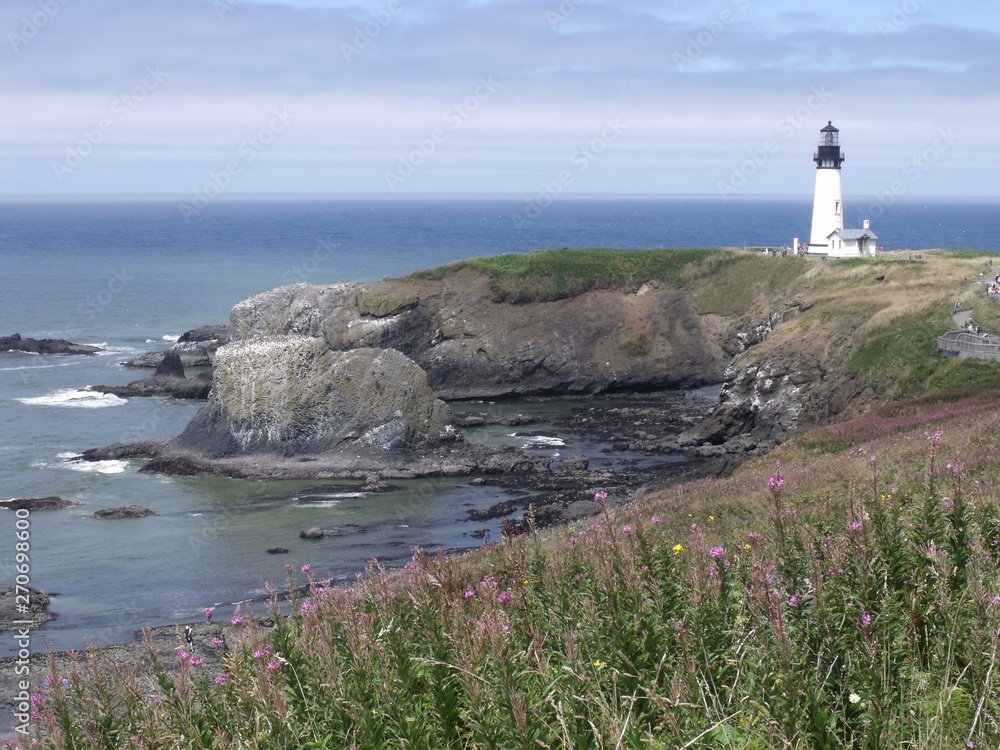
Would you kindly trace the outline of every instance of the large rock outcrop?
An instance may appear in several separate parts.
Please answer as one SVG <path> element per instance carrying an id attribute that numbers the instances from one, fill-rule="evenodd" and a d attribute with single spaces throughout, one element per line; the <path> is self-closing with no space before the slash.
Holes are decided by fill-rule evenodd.
<path id="1" fill-rule="evenodd" d="M 647 283 L 634 294 L 599 289 L 566 299 L 524 305 L 491 301 L 484 276 L 444 280 L 404 279 L 370 283 L 345 283 L 323 286 L 302 283 L 270 290 L 235 305 L 229 328 L 234 339 L 273 335 L 322 336 L 331 349 L 393 348 L 408 356 L 426 371 L 431 388 L 443 399 L 515 396 L 552 393 L 587 394 L 612 391 L 659 389 L 720 381 L 730 358 L 713 329 L 699 314 L 689 292 Z"/>
<path id="2" fill-rule="evenodd" d="M 425 373 L 411 360 L 395 350 L 358 349 L 347 352 L 335 352 L 322 339 L 299 335 L 254 337 L 231 343 L 216 352 L 212 392 L 208 402 L 176 440 L 177 445 L 209 459 L 266 452 L 283 456 L 323 453 L 347 448 L 380 452 L 412 450 L 421 443 L 438 441 L 449 435 L 450 411 L 429 387 Z"/>

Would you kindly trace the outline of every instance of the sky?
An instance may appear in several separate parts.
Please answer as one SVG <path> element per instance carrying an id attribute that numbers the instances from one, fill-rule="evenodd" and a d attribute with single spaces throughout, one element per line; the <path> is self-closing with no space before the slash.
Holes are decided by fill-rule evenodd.
<path id="1" fill-rule="evenodd" d="M 725 201 L 743 197 L 812 195 L 819 130 L 830 121 L 840 129 L 845 196 L 887 201 L 900 197 L 997 197 L 1000 168 L 1000 11 L 995 0 L 848 0 L 817 3 L 786 0 L 356 0 L 3 0 L 0 15 L 0 195 L 178 195 L 210 198 L 248 194 L 328 194 L 406 196 L 441 194 L 714 195 Z"/>

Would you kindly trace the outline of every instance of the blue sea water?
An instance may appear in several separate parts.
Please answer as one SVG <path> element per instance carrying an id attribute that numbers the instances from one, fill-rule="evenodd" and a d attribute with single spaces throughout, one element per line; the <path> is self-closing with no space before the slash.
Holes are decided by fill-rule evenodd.
<path id="1" fill-rule="evenodd" d="M 637 199 L 560 199 L 535 211 L 521 199 L 256 199 L 217 201 L 186 222 L 176 200 L 0 200 L 0 333 L 100 344 L 106 352 L 94 357 L 50 357 L 0 352 L 0 499 L 59 495 L 78 504 L 69 510 L 31 514 L 31 581 L 42 590 L 56 593 L 51 609 L 60 615 L 40 633 L 60 649 L 129 638 L 136 628 L 194 619 L 207 606 L 220 606 L 221 617 L 238 601 L 262 594 L 265 580 L 283 586 L 284 564 L 311 564 L 320 575 L 351 576 L 374 557 L 394 565 L 408 558 L 412 546 L 452 548 L 478 544 L 470 532 L 488 525 L 465 522 L 466 510 L 506 499 L 501 490 L 442 480 L 403 482 L 400 492 L 367 496 L 353 488 L 316 489 L 316 483 L 260 483 L 141 475 L 131 462 L 79 463 L 72 458 L 85 449 L 117 441 L 177 435 L 199 405 L 160 399 L 120 399 L 87 391 L 89 384 L 123 384 L 144 374 L 121 367 L 122 361 L 150 349 L 162 348 L 187 329 L 226 321 L 232 304 L 265 289 L 297 281 L 372 280 L 471 256 L 564 247 L 672 247 L 781 246 L 808 235 L 811 206 L 801 200 Z M 873 224 L 885 248 L 999 250 L 1000 202 L 898 202 Z M 0 512 L 0 583 L 14 582 L 14 515 Z M 102 522 L 88 517 L 97 509 L 135 503 L 155 509 L 157 516 L 136 521 Z M 315 544 L 298 539 L 299 529 L 317 525 L 331 532 L 331 538 Z M 601 461 L 600 445 L 567 445 L 566 452 L 589 452 Z M 264 551 L 274 545 L 290 548 L 289 555 L 274 557 Z M 0 640 L 0 655 L 13 652 L 13 644 Z M 504 434 L 486 434 L 482 439 L 509 440 Z"/>

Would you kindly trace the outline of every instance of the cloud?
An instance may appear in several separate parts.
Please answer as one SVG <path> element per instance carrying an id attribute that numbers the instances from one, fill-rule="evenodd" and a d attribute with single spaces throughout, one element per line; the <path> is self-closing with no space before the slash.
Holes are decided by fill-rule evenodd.
<path id="1" fill-rule="evenodd" d="M 630 128 L 589 173 L 602 179 L 577 181 L 579 190 L 707 191 L 741 154 L 777 134 L 783 146 L 746 190 L 772 192 L 807 173 L 817 129 L 830 118 L 843 126 L 845 146 L 866 164 L 847 163 L 867 185 L 924 143 L 940 126 L 957 125 L 963 137 L 946 156 L 956 175 L 940 188 L 991 192 L 996 160 L 991 129 L 1000 112 L 1000 26 L 984 3 L 972 2 L 948 18 L 924 0 L 888 6 L 844 0 L 832 11 L 781 1 L 717 0 L 709 3 L 576 0 L 388 0 L 265 3 L 230 0 L 175 0 L 168 4 L 101 0 L 13 0 L 0 11 L 0 90 L 7 105 L 0 128 L 1 192 L 118 192 L 121 185 L 149 192 L 184 192 L 233 155 L 244 140 L 265 127 L 275 109 L 287 108 L 296 118 L 234 182 L 233 191 L 271 190 L 384 190 L 384 173 L 422 139 L 443 128 L 447 136 L 404 190 L 533 189 L 614 116 Z M 52 167 L 105 122 L 111 126 L 78 168 L 56 180 Z M 498 90 L 451 130 L 446 114 L 474 95 L 482 75 L 495 80 Z M 831 93 L 820 109 L 806 107 L 812 91 L 823 88 Z M 143 90 L 149 70 L 163 71 L 162 84 Z M 790 116 L 796 124 L 787 137 L 777 129 Z"/>

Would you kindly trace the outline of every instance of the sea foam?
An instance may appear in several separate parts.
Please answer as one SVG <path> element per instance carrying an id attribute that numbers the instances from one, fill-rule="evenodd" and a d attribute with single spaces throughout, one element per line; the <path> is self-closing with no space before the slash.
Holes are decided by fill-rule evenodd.
<path id="1" fill-rule="evenodd" d="M 63 389 L 47 395 L 31 397 L 23 397 L 15 400 L 26 405 L 80 408 L 102 408 L 123 405 L 128 401 L 112 394 L 106 394 L 94 391 L 78 389 Z"/>

